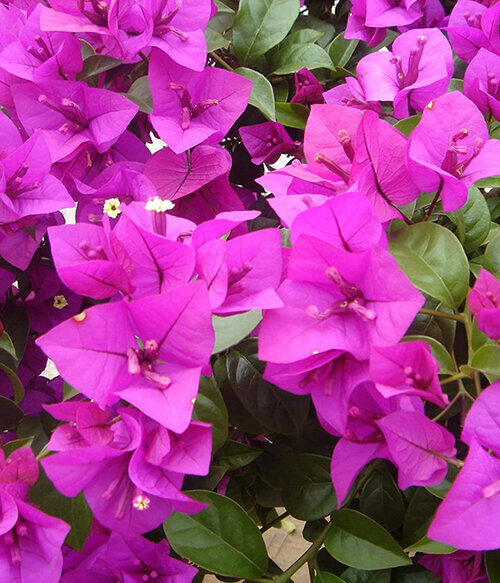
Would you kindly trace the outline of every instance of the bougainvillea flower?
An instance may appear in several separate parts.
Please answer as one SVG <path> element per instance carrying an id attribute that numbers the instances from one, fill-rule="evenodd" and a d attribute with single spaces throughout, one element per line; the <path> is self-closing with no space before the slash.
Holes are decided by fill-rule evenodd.
<path id="1" fill-rule="evenodd" d="M 275 291 L 281 281 L 281 239 L 279 231 L 275 229 L 264 229 L 236 237 L 228 241 L 217 239 L 207 242 L 197 249 L 197 263 L 196 268 L 199 275 L 207 284 L 212 308 L 217 314 L 231 314 L 256 309 L 268 309 L 282 307 L 282 302 Z"/>
<path id="2" fill-rule="evenodd" d="M 335 349 L 350 352 L 358 359 L 367 358 L 371 345 L 384 345 L 396 343 L 403 335 L 423 303 L 423 298 L 399 269 L 393 258 L 383 249 L 375 248 L 359 253 L 351 253 L 308 235 L 302 235 L 293 247 L 288 268 L 288 277 L 278 289 L 278 293 L 285 304 L 283 308 L 266 311 L 259 331 L 259 357 L 264 360 L 287 363 L 306 358 L 317 353 Z M 279 339 L 275 333 L 276 329 L 280 330 Z"/>
<path id="3" fill-rule="evenodd" d="M 12 223 L 29 216 L 46 214 L 65 208 L 74 207 L 74 202 L 61 182 L 49 173 L 51 168 L 51 156 L 42 132 L 38 131 L 16 150 L 0 161 L 0 224 Z"/>
<path id="4" fill-rule="evenodd" d="M 433 101 L 426 107 L 420 122 L 410 136 L 408 143 L 408 169 L 415 184 L 425 192 L 439 191 L 445 212 L 456 210 L 465 204 L 470 186 L 479 179 L 500 174 L 500 141 L 489 138 L 488 128 L 483 116 L 472 101 L 459 92 L 454 91 L 444 95 Z"/>
<path id="5" fill-rule="evenodd" d="M 46 474 L 60 492 L 67 496 L 74 496 L 82 490 L 95 516 L 106 527 L 126 535 L 140 534 L 156 527 L 176 508 L 181 511 L 198 512 L 203 506 L 191 499 L 180 491 L 184 474 L 171 472 L 163 475 L 163 482 L 157 484 L 152 492 L 147 487 L 148 482 L 155 483 L 150 471 L 156 468 L 161 472 L 164 456 L 170 454 L 171 443 L 167 431 L 150 421 L 156 427 L 165 432 L 162 442 L 152 433 L 150 443 L 142 418 L 137 412 L 123 408 L 118 409 L 116 418 L 111 412 L 101 410 L 95 403 L 81 402 L 63 403 L 47 407 L 53 415 L 70 422 L 55 429 L 47 448 L 57 454 L 44 459 L 42 464 Z M 135 456 L 141 459 L 152 445 L 150 454 L 159 454 L 153 461 L 150 468 L 142 467 L 143 473 L 139 476 L 133 467 Z M 168 453 L 154 449 L 161 444 Z M 203 435 L 208 438 L 209 449 L 211 444 L 210 435 Z"/>
<path id="6" fill-rule="evenodd" d="M 192 244 L 195 248 L 199 248 L 205 243 L 214 239 L 218 239 L 234 230 L 238 231 L 238 226 L 250 220 L 254 219 L 260 215 L 259 211 L 231 211 L 218 214 L 214 219 L 204 222 L 197 226 L 192 237 Z"/>
<path id="7" fill-rule="evenodd" d="M 401 489 L 405 489 L 410 486 L 427 486 L 437 484 L 444 480 L 448 470 L 448 465 L 446 458 L 453 458 L 456 452 L 454 436 L 442 426 L 431 421 L 423 412 L 402 410 L 389 414 L 378 420 L 377 424 L 384 436 L 391 459 L 398 469 L 398 483 Z"/>
<path id="8" fill-rule="evenodd" d="M 361 194 L 349 192 L 327 200 L 324 204 L 312 207 L 300 213 L 293 222 L 290 231 L 290 239 L 293 246 L 301 235 L 310 235 L 328 242 L 349 252 L 362 252 L 380 243 L 384 236 L 382 225 L 376 216 L 374 206 Z M 351 212 L 355 207 L 356 213 Z"/>
<path id="9" fill-rule="evenodd" d="M 476 400 L 467 415 L 464 426 L 461 438 L 465 443 L 470 444 L 475 440 L 486 448 L 493 451 L 496 455 L 500 455 L 500 382 L 496 382 L 483 391 Z"/>
<path id="10" fill-rule="evenodd" d="M 485 49 L 480 49 L 476 56 L 472 59 L 465 72 L 463 90 L 465 95 L 474 102 L 483 114 L 488 115 L 493 115 L 496 119 L 500 119 L 500 56 Z"/>
<path id="11" fill-rule="evenodd" d="M 367 361 L 358 361 L 348 354 L 337 351 L 328 351 L 291 364 L 280 364 L 268 362 L 265 369 L 264 378 L 282 389 L 295 394 L 310 394 L 317 413 L 318 419 L 325 430 L 335 435 L 342 435 L 346 428 L 349 398 L 354 389 L 369 378 Z"/>
<path id="12" fill-rule="evenodd" d="M 442 391 L 437 374 L 440 366 L 432 354 L 429 345 L 423 341 L 412 341 L 385 347 L 374 347 L 370 359 L 370 376 L 378 391 L 386 398 L 396 395 L 406 394 L 417 396 L 441 406 L 448 404 L 448 397 Z"/>
<path id="13" fill-rule="evenodd" d="M 465 551 L 459 551 L 446 555 L 424 555 L 418 562 L 426 568 L 433 572 L 435 578 L 442 577 L 442 583 L 489 583 L 484 562 L 484 554 Z"/>
<path id="14" fill-rule="evenodd" d="M 138 111 L 138 106 L 123 96 L 111 91 L 90 87 L 84 82 L 54 81 L 38 85 L 27 83 L 13 86 L 12 91 L 17 113 L 25 130 L 31 135 L 36 129 L 41 128 L 54 162 L 70 157 L 83 144 L 90 143 L 100 152 L 104 152 L 115 143 Z"/>
<path id="15" fill-rule="evenodd" d="M 458 0 L 453 8 L 449 18 L 447 29 L 448 35 L 453 49 L 460 58 L 469 63 L 477 53 L 480 48 L 485 48 L 495 51 L 495 36 L 498 38 L 498 29 L 495 34 L 494 28 L 498 21 L 498 11 L 499 7 L 494 4 L 489 8 L 487 2 L 477 2 L 473 0 Z"/>
<path id="16" fill-rule="evenodd" d="M 84 223 L 73 225 L 63 225 L 49 228 L 49 233 L 55 266 L 59 276 L 65 285 L 79 294 L 99 299 L 109 298 L 119 292 L 130 296 L 136 289 L 131 282 L 133 264 L 129 254 L 113 232 L 108 232 L 100 226 Z"/>
<path id="17" fill-rule="evenodd" d="M 169 148 L 164 148 L 154 154 L 147 163 L 144 170 L 145 175 L 149 178 L 156 188 L 158 194 L 162 199 L 175 200 L 192 193 L 222 174 L 227 174 L 231 167 L 231 157 L 227 150 L 219 146 L 201 145 L 191 151 L 176 154 Z"/>
<path id="18" fill-rule="evenodd" d="M 306 68 L 303 68 L 294 74 L 295 93 L 290 102 L 293 103 L 300 103 L 307 106 L 324 103 L 323 94 L 323 88 L 315 76 Z"/>
<path id="19" fill-rule="evenodd" d="M 0 500 L 2 508 L 2 515 L 0 521 L 0 567 L 2 575 L 9 581 L 23 583 L 30 583 L 41 578 L 45 581 L 54 583 L 59 580 L 63 560 L 61 547 L 71 527 L 61 520 L 45 514 L 27 502 L 29 487 L 35 483 L 38 477 L 38 465 L 31 448 L 25 447 L 12 452 L 6 461 L 4 453 L 0 451 Z"/>
<path id="20" fill-rule="evenodd" d="M 433 99 L 445 93 L 453 73 L 453 60 L 451 48 L 444 35 L 437 29 L 415 29 L 407 32 L 397 37 L 392 46 L 392 52 L 382 51 L 372 53 L 364 57 L 358 64 L 356 71 L 367 101 L 394 101 L 394 117 L 399 118 L 409 117 L 409 105 L 420 112 Z"/>
<path id="21" fill-rule="evenodd" d="M 77 38 L 68 33 L 45 33 L 40 28 L 40 17 L 42 6 L 38 5 L 29 16 L 25 25 L 16 40 L 7 46 L 0 54 L 0 66 L 11 74 L 26 80 L 41 83 L 53 79 L 60 79 L 66 77 L 73 77 L 82 69 L 81 46 Z"/>
<path id="22" fill-rule="evenodd" d="M 166 540 L 154 543 L 142 537 L 123 537 L 115 532 L 108 537 L 101 537 L 104 539 L 89 556 L 85 557 L 77 566 L 69 570 L 65 570 L 61 583 L 85 583 L 91 580 L 97 583 L 107 583 L 114 580 L 133 581 L 154 581 L 158 583 L 169 583 L 173 580 L 179 583 L 190 583 L 196 572 L 196 568 L 182 561 L 169 557 L 170 548 Z"/>
<path id="23" fill-rule="evenodd" d="M 471 312 L 476 317 L 478 328 L 488 336 L 493 339 L 500 339 L 500 282 L 493 274 L 482 268 L 474 285 L 469 294 L 468 301 Z"/>
<path id="24" fill-rule="evenodd" d="M 283 153 L 290 152 L 297 149 L 298 145 L 290 137 L 281 123 L 277 122 L 263 122 L 265 123 L 241 127 L 239 131 L 243 144 L 251 156 L 252 162 L 257 165 L 262 163 L 271 164 L 275 163 Z"/>
<path id="25" fill-rule="evenodd" d="M 394 26 L 403 26 L 411 24 L 416 21 L 422 16 L 421 3 L 416 0 L 404 0 L 400 2 L 394 2 L 390 0 L 354 0 L 345 32 L 345 38 L 350 39 L 355 38 L 366 41 L 371 47 L 375 46 L 384 40 L 386 33 L 386 28 Z"/>
<path id="26" fill-rule="evenodd" d="M 216 143 L 225 136 L 227 132 L 246 107 L 252 86 L 250 81 L 241 76 L 219 68 L 207 67 L 201 72 L 196 72 L 178 65 L 158 50 L 152 50 L 149 72 L 149 77 L 153 99 L 153 113 L 150 120 L 160 136 L 174 152 L 178 154 L 209 140 Z"/>
<path id="27" fill-rule="evenodd" d="M 440 28 L 444 27 L 448 19 L 443 6 L 439 0 L 419 0 L 418 5 L 422 12 L 422 16 L 418 19 L 410 24 L 402 26 L 398 26 L 398 31 L 402 33 L 412 29 L 429 28 Z"/>
<path id="28" fill-rule="evenodd" d="M 439 507 L 427 534 L 429 538 L 442 542 L 463 550 L 492 550 L 500 547 L 500 533 L 497 526 L 500 515 L 500 459 L 486 452 L 478 442 L 474 440 L 470 444 L 470 448 L 464 465 L 445 498 Z"/>
<path id="29" fill-rule="evenodd" d="M 358 129 L 357 144 L 351 175 L 352 187 L 369 198 L 376 210 L 380 221 L 385 222 L 393 218 L 401 218 L 401 213 L 396 207 L 408 204 L 418 197 L 420 190 L 413 182 L 406 167 L 406 154 L 407 138 L 385 120 L 381 120 L 375 112 L 365 111 Z"/>
<path id="30" fill-rule="evenodd" d="M 173 431 L 182 432 L 188 426 L 197 392 L 200 373 L 210 356 L 214 341 L 209 302 L 205 284 L 194 282 L 162 294 L 133 301 L 123 301 L 95 306 L 59 325 L 37 340 L 38 344 L 55 363 L 62 377 L 78 390 L 104 407 L 122 398 Z"/>
<path id="31" fill-rule="evenodd" d="M 342 105 L 362 109 L 371 109 L 377 113 L 380 113 L 381 109 L 381 105 L 376 101 L 372 102 L 368 102 L 362 87 L 357 79 L 353 77 L 347 77 L 344 83 L 338 85 L 327 91 L 323 95 L 324 99 L 327 104 L 336 105 Z"/>

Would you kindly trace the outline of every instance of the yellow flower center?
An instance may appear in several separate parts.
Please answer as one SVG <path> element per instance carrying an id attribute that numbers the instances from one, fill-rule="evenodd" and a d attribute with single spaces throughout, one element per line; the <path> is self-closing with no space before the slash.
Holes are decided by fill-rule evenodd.
<path id="1" fill-rule="evenodd" d="M 143 495 L 137 495 L 133 500 L 133 506 L 136 510 L 143 511 L 148 509 L 150 505 L 150 501 L 151 502 L 149 498 Z"/>
<path id="2" fill-rule="evenodd" d="M 68 305 L 68 303 L 64 295 L 60 294 L 62 295 L 55 295 L 54 298 L 53 306 L 57 309 L 62 309 Z"/>

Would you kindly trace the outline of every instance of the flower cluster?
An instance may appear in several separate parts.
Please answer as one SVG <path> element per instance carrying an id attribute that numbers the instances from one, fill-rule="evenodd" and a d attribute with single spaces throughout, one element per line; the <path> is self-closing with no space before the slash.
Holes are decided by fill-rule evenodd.
<path id="1" fill-rule="evenodd" d="M 488 582 L 500 543 L 500 251 L 498 190 L 500 171 L 500 2 L 459 0 L 451 7 L 436 0 L 269 1 L 265 0 L 15 0 L 0 4 L 0 416 L 0 573 L 13 583 L 191 582 L 198 567 L 221 576 L 286 583 L 304 561 L 280 573 L 270 566 L 260 532 L 280 523 L 277 508 L 307 523 L 303 535 L 314 542 L 307 557 L 312 575 L 327 572 L 358 583 L 366 570 L 408 568 L 421 581 L 432 572 L 445 583 Z M 335 565 L 316 554 L 323 542 Z"/>

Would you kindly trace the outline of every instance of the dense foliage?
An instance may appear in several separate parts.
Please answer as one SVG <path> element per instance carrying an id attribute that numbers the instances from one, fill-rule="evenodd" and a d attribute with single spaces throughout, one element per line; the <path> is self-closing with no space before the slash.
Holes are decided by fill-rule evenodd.
<path id="1" fill-rule="evenodd" d="M 210 572 L 225 580 L 287 583 L 306 562 L 313 583 L 484 583 L 500 582 L 500 140 L 500 2 L 465 0 L 215 0 L 11 0 L 0 4 L 0 293 L 0 431 L 0 580 L 12 583 L 200 582 Z M 262 534 L 290 516 L 305 522 L 303 533 L 311 548 L 284 570 L 268 557 Z"/>

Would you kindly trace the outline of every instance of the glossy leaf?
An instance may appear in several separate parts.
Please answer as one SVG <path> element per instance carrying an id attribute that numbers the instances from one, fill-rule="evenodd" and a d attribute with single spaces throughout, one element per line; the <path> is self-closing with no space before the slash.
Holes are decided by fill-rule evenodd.
<path id="1" fill-rule="evenodd" d="M 243 67 L 239 67 L 235 72 L 253 82 L 252 90 L 249 99 L 249 103 L 261 111 L 262 114 L 269 120 L 274 121 L 276 116 L 275 107 L 275 101 L 273 87 L 266 77 L 257 71 Z"/>
<path id="2" fill-rule="evenodd" d="M 225 317 L 213 316 L 213 324 L 215 332 L 215 342 L 213 354 L 218 353 L 237 344 L 251 333 L 255 329 L 262 319 L 262 314 L 261 310 L 250 310 L 252 311 Z"/>
<path id="3" fill-rule="evenodd" d="M 243 65 L 252 64 L 259 57 L 282 41 L 290 30 L 299 13 L 299 0 L 240 0 L 239 7 L 234 23 L 233 34 L 233 42 L 235 54 Z"/>
<path id="4" fill-rule="evenodd" d="M 405 504 L 401 493 L 392 475 L 387 471 L 382 472 L 374 471 L 367 480 L 361 492 L 359 504 L 360 511 L 374 520 L 388 530 L 392 531 L 400 527 L 403 522 L 405 510 Z"/>
<path id="5" fill-rule="evenodd" d="M 486 248 L 484 256 L 484 268 L 491 272 L 498 278 L 500 277 L 500 233 L 494 236 L 489 243 Z"/>
<path id="6" fill-rule="evenodd" d="M 0 431 L 6 431 L 15 428 L 24 416 L 23 411 L 11 400 L 3 396 L 0 396 Z"/>
<path id="7" fill-rule="evenodd" d="M 457 235 L 463 245 L 466 252 L 470 252 L 474 251 L 485 242 L 488 236 L 490 229 L 491 218 L 488 206 L 484 197 L 477 187 L 473 186 L 469 190 L 468 200 L 464 206 L 450 215 L 457 227 Z"/>
<path id="8" fill-rule="evenodd" d="M 23 385 L 16 372 L 1 362 L 0 363 L 0 369 L 6 376 L 10 384 L 12 389 L 15 403 L 19 403 L 23 399 L 25 394 L 25 390 Z"/>
<path id="9" fill-rule="evenodd" d="M 246 445 L 244 443 L 228 440 L 220 449 L 218 453 L 218 463 L 230 470 L 238 469 L 249 464 L 262 454 L 262 450 L 258 448 Z"/>
<path id="10" fill-rule="evenodd" d="M 276 110 L 276 119 L 285 126 L 300 129 L 304 129 L 306 125 L 309 114 L 309 109 L 298 103 L 284 103 L 278 102 L 275 104 Z"/>
<path id="11" fill-rule="evenodd" d="M 262 536 L 254 522 L 237 503 L 227 497 L 206 491 L 196 490 L 187 492 L 193 498 L 210 506 L 195 515 L 190 515 L 174 512 L 164 524 L 165 533 L 170 544 L 181 557 L 188 559 L 200 567 L 221 575 L 240 578 L 258 578 L 266 571 L 268 563 L 267 553 Z"/>
<path id="12" fill-rule="evenodd" d="M 359 42 L 357 39 L 345 39 L 343 33 L 337 35 L 330 46 L 328 53 L 335 67 L 344 67 L 352 56 Z"/>
<path id="13" fill-rule="evenodd" d="M 500 346 L 497 344 L 485 344 L 476 351 L 473 356 L 470 364 L 474 368 L 489 374 L 500 375 Z"/>
<path id="14" fill-rule="evenodd" d="M 16 357 L 16 352 L 15 347 L 9 335 L 5 330 L 1 335 L 0 338 L 0 349 L 5 351 L 11 356 L 15 359 Z"/>
<path id="15" fill-rule="evenodd" d="M 228 433 L 228 414 L 227 409 L 221 394 L 213 378 L 212 377 L 202 376 L 200 380 L 199 390 L 197 395 L 193 412 L 193 419 L 211 424 L 213 446 L 213 450 L 216 451 L 226 441 Z"/>
<path id="16" fill-rule="evenodd" d="M 319 571 L 316 575 L 313 581 L 313 583 L 346 583 L 345 580 L 331 573 Z"/>
<path id="17" fill-rule="evenodd" d="M 468 291 L 469 275 L 468 261 L 464 251 L 458 239 L 447 229 L 435 223 L 418 223 L 391 233 L 389 249 L 401 268 L 417 288 L 451 308 L 457 309 L 465 298 Z"/>
<path id="18" fill-rule="evenodd" d="M 405 551 L 414 553 L 418 552 L 430 554 L 450 554 L 458 550 L 449 545 L 428 539 L 425 535 L 415 543 L 406 548 Z"/>
<path id="19" fill-rule="evenodd" d="M 488 576 L 490 583 L 500 583 L 500 553 L 499 549 L 494 551 L 486 552 L 484 556 L 485 558 L 485 563 Z"/>
<path id="20" fill-rule="evenodd" d="M 87 57 L 83 62 L 83 66 L 81 72 L 76 76 L 77 80 L 85 80 L 94 75 L 97 75 L 121 65 L 122 61 L 105 55 L 99 55 L 95 54 Z"/>
<path id="21" fill-rule="evenodd" d="M 321 68 L 334 69 L 333 64 L 327 52 L 316 44 L 308 43 L 306 44 L 297 44 L 283 48 L 271 57 L 271 73 L 277 75 L 284 75 L 296 72 L 303 68 L 311 70 Z"/>
<path id="22" fill-rule="evenodd" d="M 385 529 L 370 518 L 354 510 L 348 509 L 342 509 L 335 514 L 330 528 L 325 539 L 325 546 L 330 554 L 339 561 L 347 565 L 364 570 L 375 570 L 401 566 L 411 564 L 410 560 L 396 541 Z"/>

